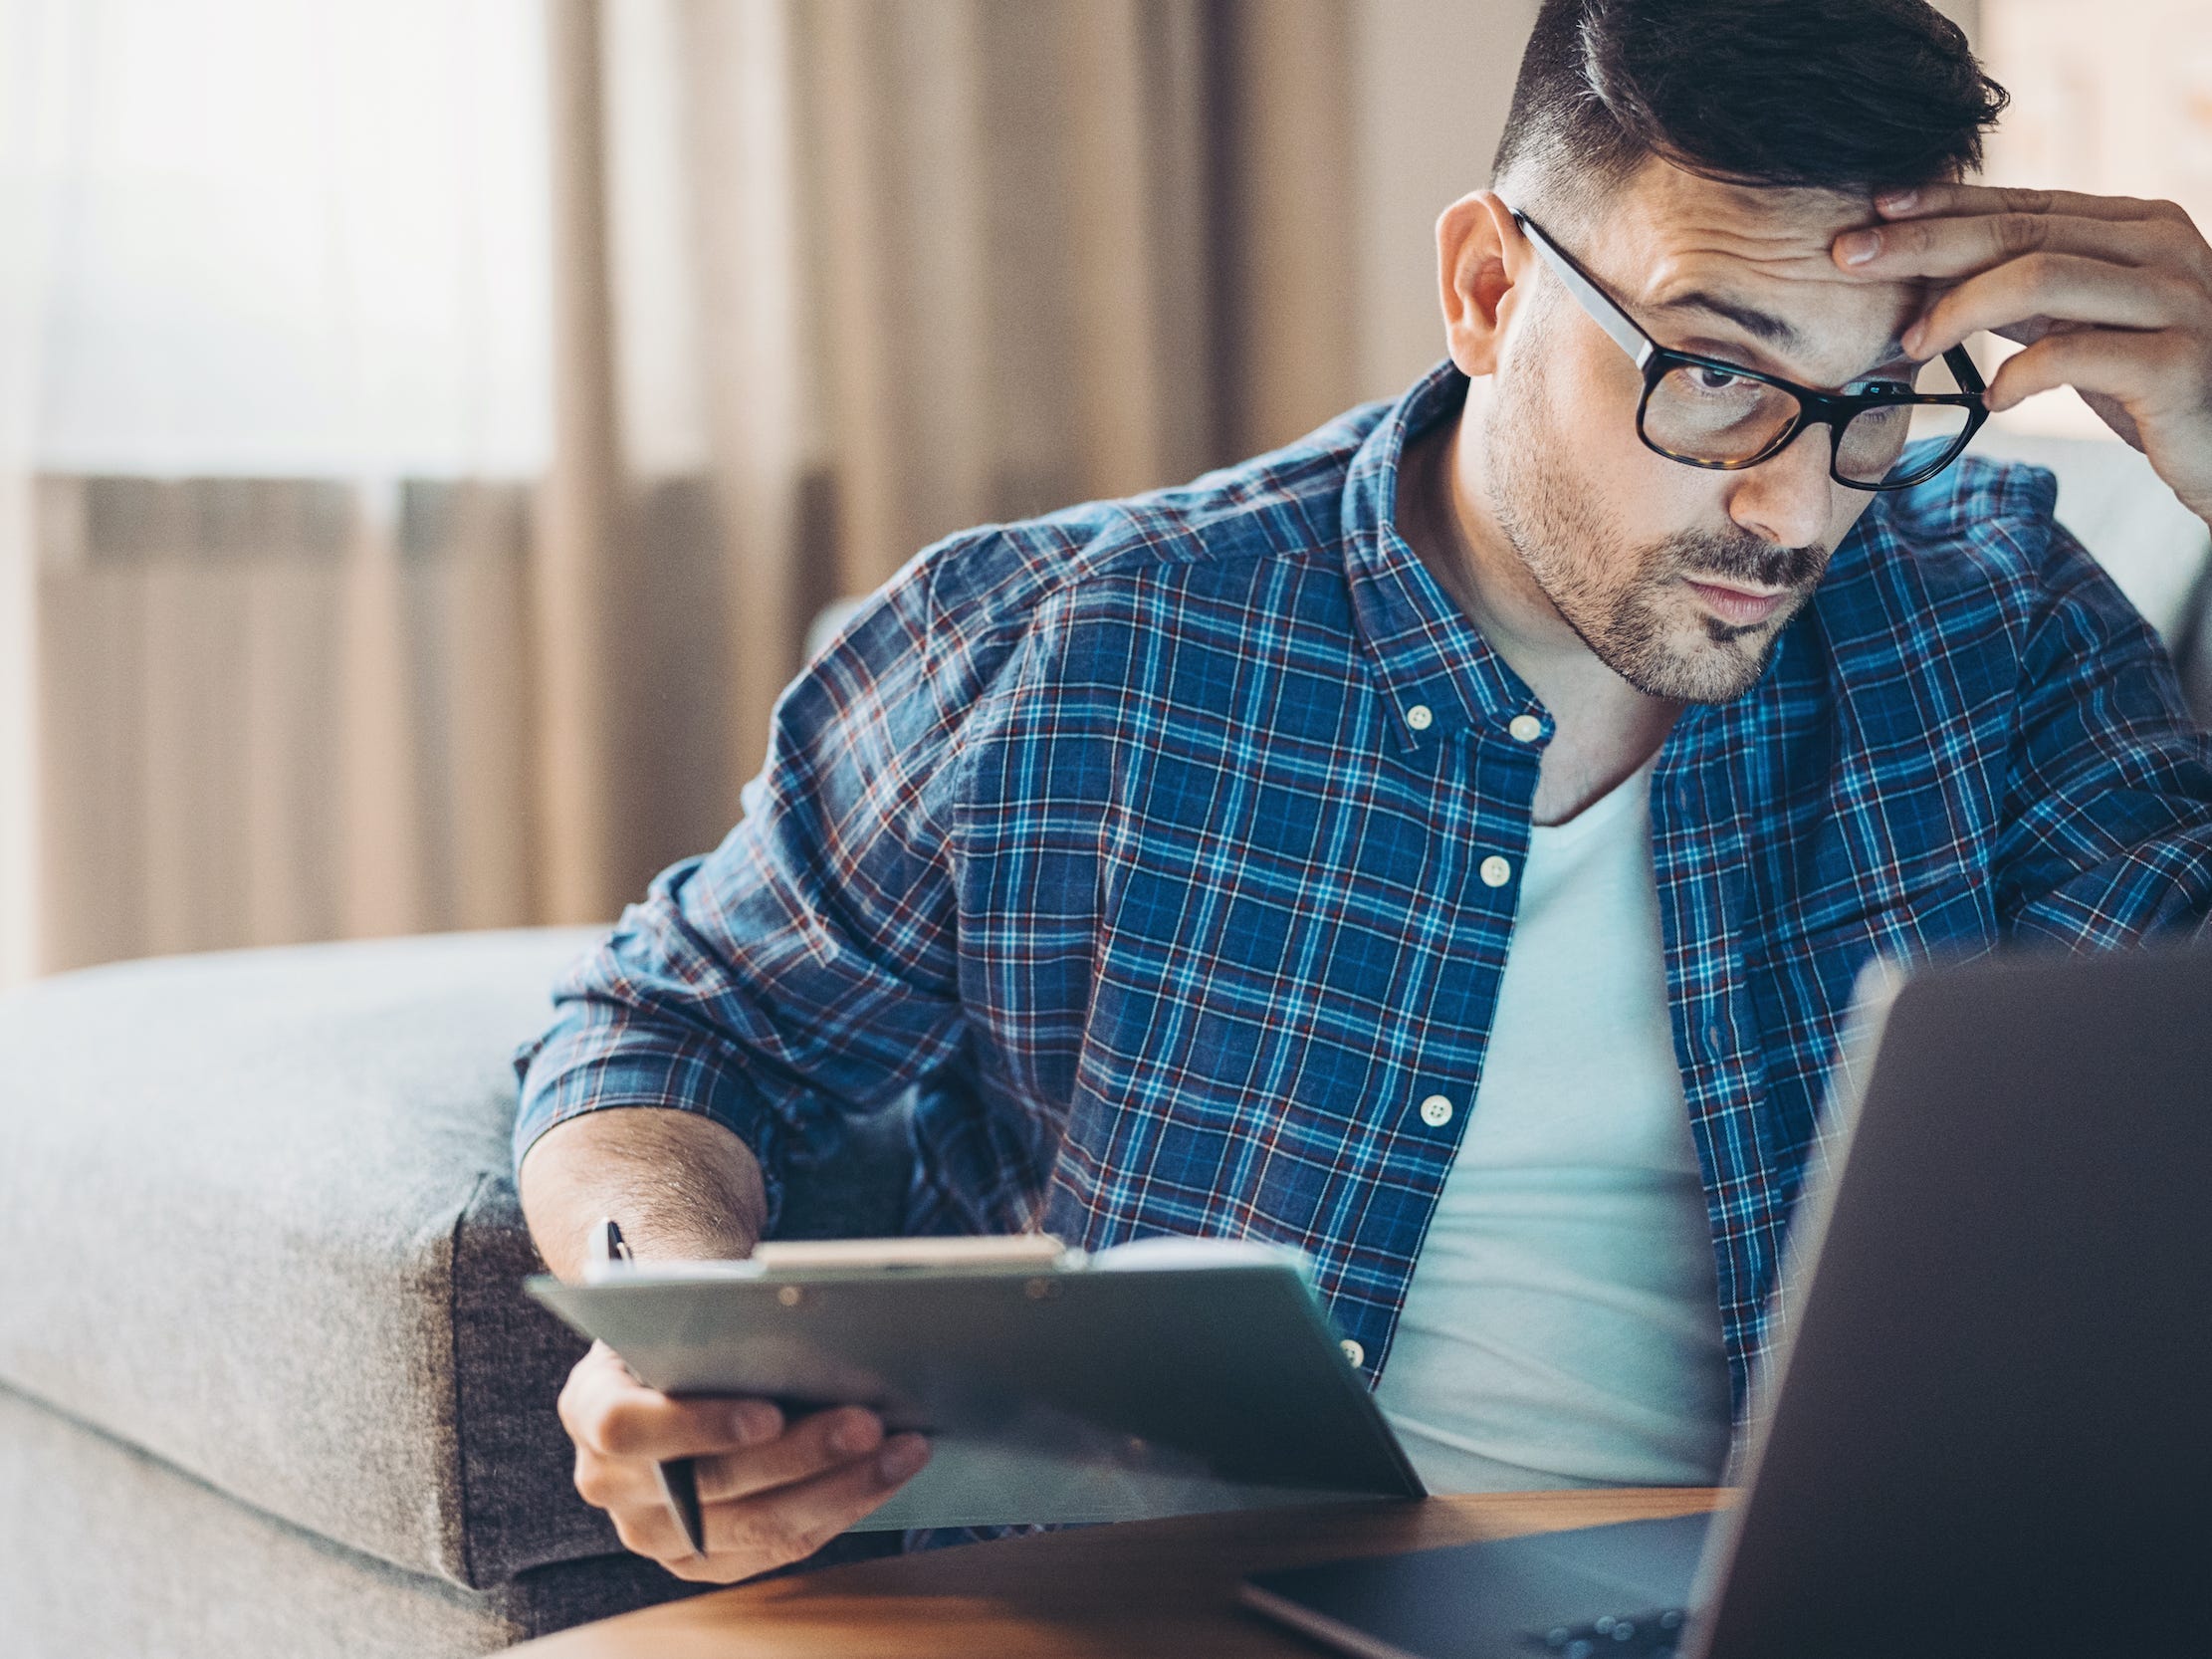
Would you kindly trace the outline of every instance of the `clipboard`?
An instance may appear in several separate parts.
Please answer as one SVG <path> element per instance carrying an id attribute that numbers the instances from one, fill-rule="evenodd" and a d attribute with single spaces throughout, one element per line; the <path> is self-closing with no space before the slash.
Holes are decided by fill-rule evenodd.
<path id="1" fill-rule="evenodd" d="M 857 1403 L 881 1412 L 888 1432 L 919 1430 L 932 1439 L 932 1460 L 854 1531 L 1111 1521 L 1343 1500 L 1425 1497 L 1426 1490 L 1359 1374 L 1341 1351 L 1301 1251 L 1253 1242 L 1160 1238 L 1086 1254 L 1041 1234 L 1005 1239 L 904 1239 L 766 1244 L 742 1262 L 600 1265 L 579 1285 L 537 1275 L 526 1288 L 580 1333 L 606 1341 L 644 1384 L 674 1396 L 746 1394 L 774 1399 L 791 1414 Z"/>

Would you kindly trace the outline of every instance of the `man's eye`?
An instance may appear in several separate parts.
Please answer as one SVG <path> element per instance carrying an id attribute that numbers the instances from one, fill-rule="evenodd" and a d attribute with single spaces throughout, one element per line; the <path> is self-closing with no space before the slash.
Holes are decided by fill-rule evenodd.
<path id="1" fill-rule="evenodd" d="M 1724 391 L 1745 383 L 1747 377 L 1705 365 L 1692 365 L 1691 373 L 1694 386 L 1701 391 Z"/>

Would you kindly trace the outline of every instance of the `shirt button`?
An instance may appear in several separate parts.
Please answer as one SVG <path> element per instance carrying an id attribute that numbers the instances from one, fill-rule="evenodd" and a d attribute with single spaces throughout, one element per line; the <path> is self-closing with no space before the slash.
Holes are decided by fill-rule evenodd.
<path id="1" fill-rule="evenodd" d="M 1521 743 L 1531 743 L 1541 735 L 1542 723 L 1538 717 L 1525 713 L 1515 716 L 1509 723 L 1508 730 L 1511 737 Z"/>
<path id="2" fill-rule="evenodd" d="M 1512 878 L 1512 866 L 1506 858 L 1494 854 L 1483 858 L 1477 871 L 1484 884 L 1493 888 L 1504 886 Z"/>
<path id="3" fill-rule="evenodd" d="M 1364 1365 L 1364 1349 L 1361 1343 L 1355 1339 L 1345 1338 L 1340 1343 L 1340 1347 L 1349 1362 L 1356 1368 Z"/>
<path id="4" fill-rule="evenodd" d="M 1406 711 L 1406 722 L 1416 731 L 1427 730 L 1432 723 L 1433 715 L 1431 709 L 1426 704 L 1415 704 Z"/>
<path id="5" fill-rule="evenodd" d="M 1420 1112 L 1423 1119 L 1431 1127 L 1441 1127 L 1450 1122 L 1454 1109 L 1452 1102 L 1445 1095 L 1434 1094 L 1421 1101 Z"/>

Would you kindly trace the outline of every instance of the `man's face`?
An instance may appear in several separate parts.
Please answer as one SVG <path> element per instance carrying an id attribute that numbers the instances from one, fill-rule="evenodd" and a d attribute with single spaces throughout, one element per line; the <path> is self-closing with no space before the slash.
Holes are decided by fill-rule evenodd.
<path id="1" fill-rule="evenodd" d="M 1831 553 L 1873 498 L 1830 479 L 1828 431 L 1814 427 L 1766 463 L 1735 472 L 1691 469 L 1647 449 L 1635 431 L 1641 372 L 1533 256 L 1521 281 L 1534 285 L 1509 321 L 1481 433 L 1484 478 L 1494 519 L 1559 613 L 1606 665 L 1648 695 L 1703 702 L 1731 700 L 1757 680 L 1783 627 L 1812 594 Z M 1838 232 L 1875 219 L 1866 201 L 1825 191 L 1746 188 L 1714 183 L 1654 160 L 1586 223 L 1556 230 L 1561 243 L 1660 344 L 1832 389 L 1866 377 L 1911 378 L 1894 337 L 1916 311 L 1917 286 L 1844 277 L 1829 254 Z"/>

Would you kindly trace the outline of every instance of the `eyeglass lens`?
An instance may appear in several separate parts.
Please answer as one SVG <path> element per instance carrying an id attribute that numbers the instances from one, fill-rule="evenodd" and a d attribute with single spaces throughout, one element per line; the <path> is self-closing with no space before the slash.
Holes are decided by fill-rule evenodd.
<path id="1" fill-rule="evenodd" d="M 1645 436 L 1662 450 L 1688 459 L 1720 464 L 1745 463 L 1765 451 L 1795 420 L 1800 405 L 1792 394 L 1749 376 L 1729 374 L 1704 364 L 1673 364 L 1655 382 L 1644 410 Z M 1966 424 L 1966 411 L 1960 407 L 1893 405 L 1871 408 L 1847 422 L 1837 446 L 1835 470 L 1839 476 L 1859 482 L 1880 483 L 1889 474 L 1908 443 L 1929 438 L 1953 438 Z M 1926 396 L 1961 390 L 1949 367 L 1939 359 L 1922 366 L 1908 389 Z"/>

